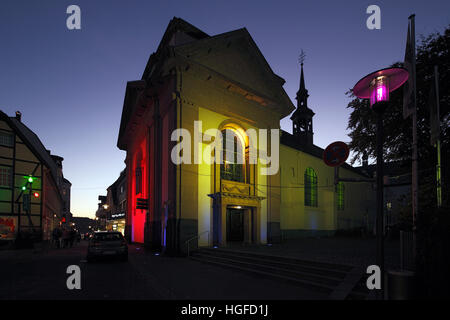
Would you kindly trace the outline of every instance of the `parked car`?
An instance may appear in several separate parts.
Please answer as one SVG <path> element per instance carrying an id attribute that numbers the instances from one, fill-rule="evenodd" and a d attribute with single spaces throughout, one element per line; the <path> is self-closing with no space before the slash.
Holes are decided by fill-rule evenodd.
<path id="1" fill-rule="evenodd" d="M 123 261 L 128 261 L 128 247 L 125 239 L 120 232 L 110 231 L 101 231 L 99 232 L 95 232 L 91 238 L 90 238 L 88 246 L 87 259 L 88 262 L 92 261 L 97 258 L 108 257 L 115 257 L 119 258 Z"/>

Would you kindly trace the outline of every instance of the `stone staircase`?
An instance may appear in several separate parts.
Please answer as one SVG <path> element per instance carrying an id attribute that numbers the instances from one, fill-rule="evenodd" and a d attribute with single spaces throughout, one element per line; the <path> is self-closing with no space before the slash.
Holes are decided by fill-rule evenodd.
<path id="1" fill-rule="evenodd" d="M 343 299 L 360 300 L 368 299 L 369 293 L 365 287 L 365 274 L 357 267 L 333 263 L 312 261 L 282 256 L 277 256 L 223 248 L 201 248 L 196 251 L 192 252 L 190 258 L 197 261 L 223 267 L 230 268 L 260 276 L 286 282 L 290 284 L 301 286 L 329 294 L 330 299 L 343 300 Z"/>

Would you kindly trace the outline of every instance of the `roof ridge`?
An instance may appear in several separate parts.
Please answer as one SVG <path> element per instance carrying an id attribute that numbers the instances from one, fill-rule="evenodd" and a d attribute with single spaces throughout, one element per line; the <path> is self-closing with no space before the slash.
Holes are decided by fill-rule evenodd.
<path id="1" fill-rule="evenodd" d="M 14 117 L 10 117 L 5 113 L 0 110 L 2 116 L 9 121 L 9 125 L 15 130 L 34 155 L 45 165 L 49 168 L 56 184 L 58 180 L 57 177 L 57 165 L 36 133 L 21 121 L 20 121 Z"/>

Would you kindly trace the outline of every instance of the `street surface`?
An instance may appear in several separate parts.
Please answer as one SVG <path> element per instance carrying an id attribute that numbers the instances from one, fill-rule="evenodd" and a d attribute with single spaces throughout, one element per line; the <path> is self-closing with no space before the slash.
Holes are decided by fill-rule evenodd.
<path id="1" fill-rule="evenodd" d="M 112 261 L 86 262 L 87 241 L 83 241 L 72 248 L 62 249 L 7 250 L 0 251 L 0 272 L 3 276 L 0 282 L 0 299 L 148 299 L 152 300 L 185 299 L 327 299 L 323 294 L 303 288 L 251 275 L 182 258 L 157 256 L 138 246 L 129 245 L 129 262 Z M 78 265 L 81 270 L 81 290 L 69 290 L 66 285 L 66 281 L 69 276 L 66 272 L 68 265 Z"/>
<path id="2" fill-rule="evenodd" d="M 82 242 L 73 248 L 61 249 L 51 249 L 47 252 L 32 250 L 20 250 L 4 252 L 0 251 L 0 267 L 1 273 L 4 277 L 0 284 L 0 299 L 131 299 L 154 299 L 159 296 L 149 287 L 145 285 L 145 281 L 134 268 L 132 263 L 128 263 L 116 261 L 107 261 L 89 264 L 85 261 L 87 242 Z M 70 275 L 65 273 L 68 265 L 78 265 L 81 270 L 81 290 L 68 290 L 66 284 L 66 280 Z"/>

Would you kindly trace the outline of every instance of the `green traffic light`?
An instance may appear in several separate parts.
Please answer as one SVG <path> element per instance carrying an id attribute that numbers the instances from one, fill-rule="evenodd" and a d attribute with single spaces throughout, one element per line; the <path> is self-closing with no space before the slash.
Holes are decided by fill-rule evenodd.
<path id="1" fill-rule="evenodd" d="M 24 186 L 22 186 L 22 190 L 25 191 L 26 189 L 26 187 Z"/>
<path id="2" fill-rule="evenodd" d="M 31 177 L 29 177 L 28 180 L 28 182 L 32 183 L 33 182 L 33 178 Z"/>

